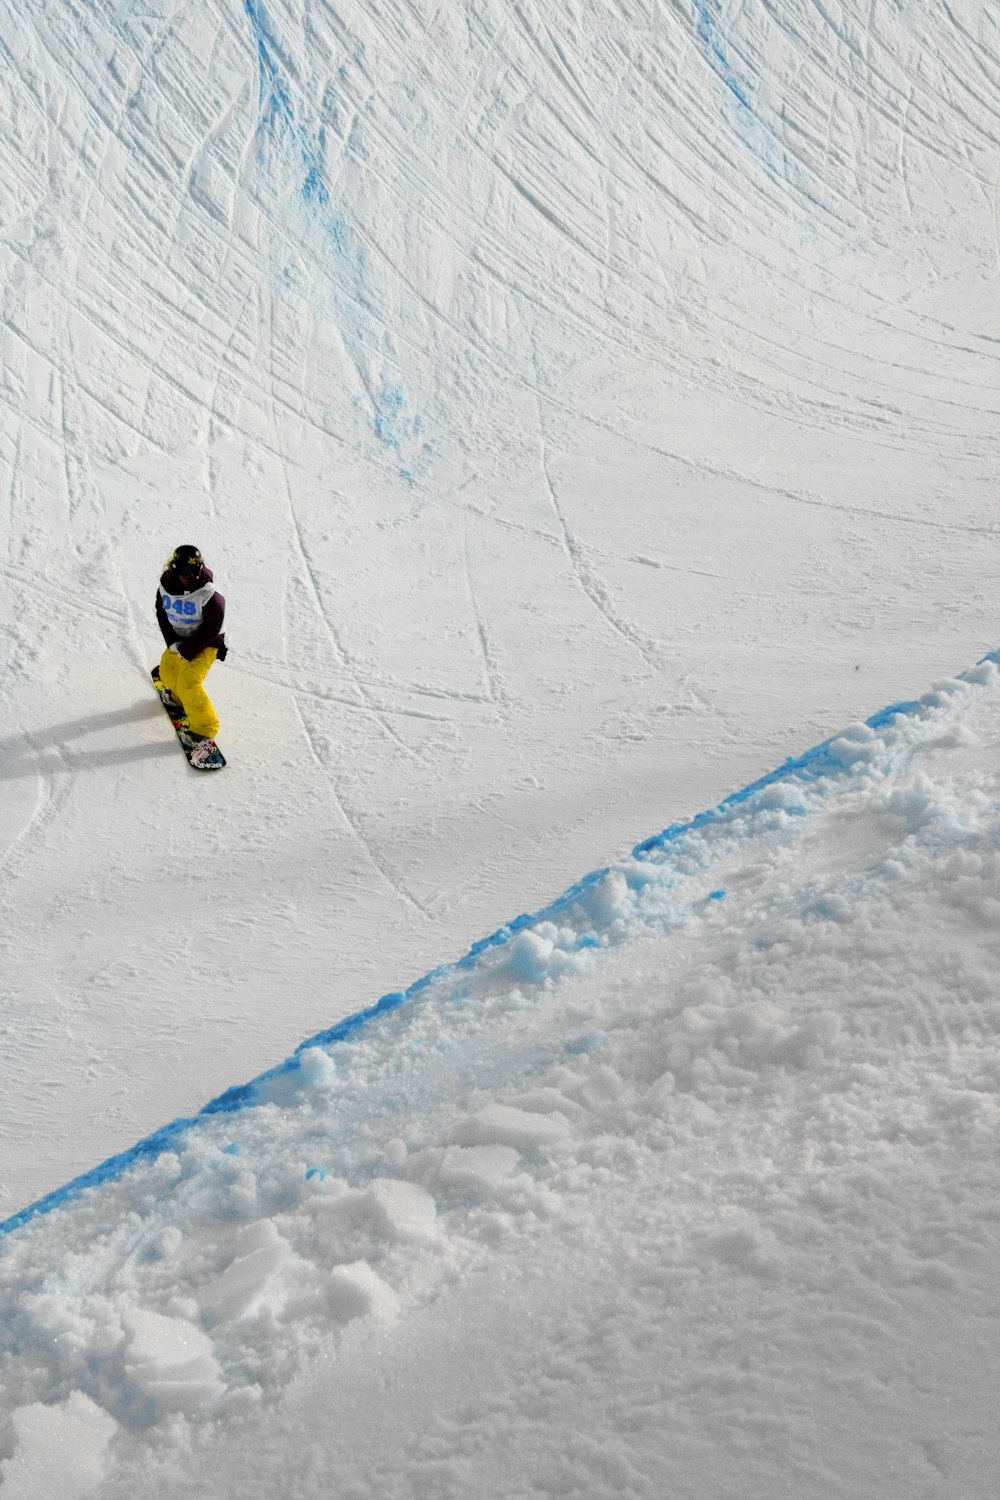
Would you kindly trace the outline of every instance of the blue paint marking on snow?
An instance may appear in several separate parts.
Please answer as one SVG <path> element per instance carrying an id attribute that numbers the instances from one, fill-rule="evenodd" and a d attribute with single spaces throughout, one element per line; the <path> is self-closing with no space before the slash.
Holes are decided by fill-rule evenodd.
<path id="1" fill-rule="evenodd" d="M 197 1121 L 196 1117 L 176 1120 L 124 1151 L 114 1156 L 6 1220 L 0 1224 L 0 1235 L 9 1233 L 35 1217 L 74 1201 L 85 1190 L 117 1179 L 127 1170 L 143 1161 L 154 1160 L 164 1152 L 171 1150 Z"/>
<path id="2" fill-rule="evenodd" d="M 474 966 L 482 954 L 507 944 L 522 930 L 565 915 L 610 873 L 608 867 L 590 872 L 536 914 L 523 913 L 478 942 L 460 959 L 437 967 L 404 990 L 385 993 L 376 1003 L 303 1041 L 290 1057 L 246 1083 L 232 1087 L 205 1105 L 196 1116 L 180 1118 L 1 1222 L 0 1235 L 6 1235 L 35 1218 L 74 1202 L 85 1190 L 118 1179 L 128 1169 L 178 1147 L 182 1138 L 214 1115 L 238 1112 L 259 1103 L 266 1084 L 301 1070 L 303 1053 L 313 1047 L 327 1048 L 346 1041 L 379 1018 L 413 1001 L 439 980 L 451 978 Z M 727 797 L 714 809 L 701 813 L 687 823 L 674 824 L 634 847 L 633 857 L 640 862 L 707 824 L 723 821 L 729 812 L 769 786 L 788 781 L 816 782 L 824 778 L 848 774 L 848 768 L 830 752 L 839 735 L 835 735 L 797 757 L 789 757 L 780 767 Z M 920 699 L 890 704 L 865 721 L 873 731 L 888 725 L 896 718 L 912 715 L 922 707 Z M 599 1045 L 599 1038 L 587 1037 L 568 1044 L 568 1050 L 588 1051 Z M 982 657 L 976 667 L 989 663 L 1000 667 L 1000 650 Z M 583 934 L 580 947 L 600 943 L 595 934 Z M 721 889 L 709 893 L 709 900 L 723 900 L 727 892 Z M 978 681 L 976 670 L 962 675 L 968 680 Z M 223 1149 L 239 1155 L 238 1142 Z"/>
<path id="3" fill-rule="evenodd" d="M 843 763 L 831 753 L 831 747 L 839 736 L 834 736 L 796 757 L 790 757 L 779 768 L 727 797 L 714 809 L 703 812 L 687 823 L 671 825 L 660 833 L 638 844 L 632 852 L 637 858 L 659 850 L 686 833 L 722 819 L 729 810 L 745 802 L 762 790 L 777 783 L 792 780 L 811 782 L 844 771 Z M 919 700 L 891 704 L 866 720 L 867 727 L 875 730 L 888 724 L 897 716 L 910 714 L 920 707 Z"/>
<path id="4" fill-rule="evenodd" d="M 799 159 L 778 137 L 764 119 L 758 107 L 757 90 L 739 76 L 731 60 L 721 26 L 721 0 L 693 0 L 695 15 L 695 32 L 706 60 L 727 91 L 727 104 L 736 106 L 733 121 L 737 132 L 773 181 L 794 190 L 823 215 L 830 213 L 829 206 L 821 195 L 821 184 L 809 174 Z"/>
<path id="5" fill-rule="evenodd" d="M 747 87 L 739 80 L 729 60 L 717 23 L 717 14 L 719 10 L 719 0 L 695 0 L 697 34 L 715 71 L 730 92 L 744 109 L 753 114 L 753 105 Z"/>
<path id="6" fill-rule="evenodd" d="M 588 1055 L 598 1050 L 601 1044 L 602 1039 L 597 1035 L 590 1034 L 579 1038 L 568 1044 L 565 1050 L 571 1055 Z"/>
<path id="7" fill-rule="evenodd" d="M 322 176 L 316 167 L 310 167 L 307 172 L 302 191 L 307 202 L 318 204 L 322 208 L 328 207 L 330 202 L 330 195 Z"/>
<path id="8" fill-rule="evenodd" d="M 398 457 L 400 477 L 410 484 L 416 482 L 413 467 L 404 460 L 404 443 L 420 435 L 424 426 L 418 417 L 409 417 L 406 395 L 398 381 L 388 379 L 384 371 L 372 367 L 382 360 L 386 339 L 379 341 L 375 327 L 364 326 L 377 312 L 377 299 L 371 281 L 370 256 L 359 238 L 352 232 L 342 214 L 335 210 L 325 176 L 323 147 L 315 143 L 296 116 L 280 46 L 262 0 L 242 0 L 257 52 L 260 135 L 258 165 L 266 166 L 266 142 L 283 131 L 295 150 L 302 175 L 298 190 L 333 251 L 350 300 L 350 308 L 337 310 L 341 336 L 366 392 L 364 408 L 370 407 L 370 426 L 379 442 Z"/>

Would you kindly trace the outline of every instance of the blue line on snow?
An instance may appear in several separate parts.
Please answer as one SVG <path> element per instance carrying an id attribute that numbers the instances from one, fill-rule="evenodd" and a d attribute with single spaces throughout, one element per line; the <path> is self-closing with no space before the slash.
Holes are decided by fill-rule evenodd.
<path id="1" fill-rule="evenodd" d="M 820 187 L 801 162 L 778 137 L 758 109 L 758 86 L 742 80 L 734 68 L 721 26 L 721 0 L 693 0 L 695 15 L 695 33 L 707 62 L 737 106 L 732 121 L 737 132 L 773 181 L 798 193 L 811 207 L 826 215 L 830 210 L 820 191 Z"/>
<path id="2" fill-rule="evenodd" d="M 244 0 L 244 8 L 256 45 L 260 121 L 272 134 L 277 126 L 286 130 L 297 152 L 303 173 L 298 189 L 305 205 L 312 211 L 336 255 L 356 308 L 376 312 L 376 299 L 369 281 L 369 259 L 366 249 L 340 213 L 335 211 L 326 181 L 323 151 L 296 117 L 278 40 L 262 0 Z M 341 313 L 340 334 L 364 385 L 372 409 L 371 426 L 378 440 L 398 457 L 400 477 L 412 484 L 415 476 L 403 453 L 404 438 L 420 436 L 421 419 L 408 416 L 406 396 L 401 386 L 376 368 L 382 356 L 376 329 L 364 330 L 362 323 Z M 263 140 L 257 158 L 264 165 Z"/>
<path id="3" fill-rule="evenodd" d="M 672 825 L 657 835 L 640 843 L 633 852 L 637 857 L 663 847 L 683 833 L 697 829 L 717 819 L 729 809 L 747 801 L 750 797 L 768 786 L 794 777 L 801 780 L 814 780 L 843 770 L 843 764 L 830 753 L 830 747 L 838 736 L 834 736 L 796 758 L 788 758 L 779 768 L 727 797 L 716 809 L 701 813 L 688 823 Z M 912 713 L 921 705 L 916 700 L 888 705 L 866 721 L 869 728 L 876 729 L 885 726 L 896 716 Z"/>
<path id="4" fill-rule="evenodd" d="M 733 69 L 725 50 L 713 11 L 718 9 L 718 0 L 694 0 L 697 14 L 697 34 L 706 49 L 714 70 L 742 107 L 752 113 L 753 105 L 746 86 L 741 83 Z"/>
<path id="5" fill-rule="evenodd" d="M 302 1041 L 290 1057 L 245 1084 L 235 1086 L 208 1102 L 195 1117 L 181 1117 L 0 1223 L 0 1235 L 6 1235 L 35 1218 L 74 1201 L 83 1191 L 119 1177 L 127 1169 L 173 1148 L 181 1138 L 209 1116 L 237 1112 L 255 1105 L 262 1085 L 301 1068 L 301 1053 L 314 1046 L 329 1047 L 346 1040 L 377 1018 L 412 1001 L 436 981 L 472 968 L 483 951 L 505 945 L 524 928 L 559 917 L 609 873 L 607 867 L 588 873 L 547 906 L 532 914 L 522 914 L 474 944 L 463 958 L 437 967 L 402 991 L 385 993 L 375 1004 Z M 634 847 L 632 856 L 639 860 L 713 821 L 720 821 L 728 811 L 770 785 L 792 779 L 811 781 L 844 773 L 846 767 L 829 751 L 838 733 L 797 757 L 789 757 L 779 768 L 725 798 L 716 808 L 701 813 L 687 823 L 673 825 Z M 889 724 L 895 717 L 910 715 L 921 707 L 919 699 L 891 704 L 872 715 L 865 723 L 875 731 Z M 980 659 L 1000 666 L 1000 650 Z M 725 890 L 715 890 L 707 898 L 716 902 L 725 898 Z"/>

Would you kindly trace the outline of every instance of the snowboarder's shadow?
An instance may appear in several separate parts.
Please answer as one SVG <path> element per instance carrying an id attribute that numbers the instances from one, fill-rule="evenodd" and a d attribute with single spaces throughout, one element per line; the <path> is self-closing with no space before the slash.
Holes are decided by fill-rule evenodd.
<path id="1" fill-rule="evenodd" d="M 176 746 L 170 741 L 89 751 L 67 743 L 94 733 L 162 716 L 163 710 L 159 704 L 144 699 L 128 708 L 109 711 L 0 739 L 0 780 L 9 780 L 41 773 L 90 769 L 176 754 Z"/>

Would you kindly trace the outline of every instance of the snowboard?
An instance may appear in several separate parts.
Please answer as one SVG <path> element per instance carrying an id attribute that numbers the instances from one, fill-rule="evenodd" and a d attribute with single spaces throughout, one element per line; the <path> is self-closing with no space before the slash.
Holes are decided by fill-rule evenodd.
<path id="1" fill-rule="evenodd" d="M 204 741 L 192 748 L 184 744 L 182 733 L 188 726 L 187 718 L 182 715 L 178 717 L 176 709 L 169 706 L 170 694 L 160 677 L 158 667 L 154 667 L 151 671 L 153 685 L 170 719 L 188 763 L 191 768 L 198 771 L 213 771 L 223 768 L 226 764 L 225 758 L 214 740 Z"/>

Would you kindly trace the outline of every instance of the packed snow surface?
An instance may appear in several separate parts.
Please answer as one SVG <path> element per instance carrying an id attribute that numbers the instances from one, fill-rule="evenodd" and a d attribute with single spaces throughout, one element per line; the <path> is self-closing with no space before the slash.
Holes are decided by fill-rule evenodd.
<path id="1" fill-rule="evenodd" d="M 413 4 L 0 2 L 0 982 L 4 1077 L 0 1111 L 0 1486 L 4 1500 L 616 1497 L 991 1500 L 1000 1488 L 1000 1235 L 998 1231 L 1000 693 L 995 632 L 1000 310 L 1000 16 L 993 5 L 733 0 Z M 179 541 L 200 544 L 228 601 L 229 660 L 209 676 L 229 767 L 212 778 L 190 773 L 150 687 L 156 577 Z"/>

